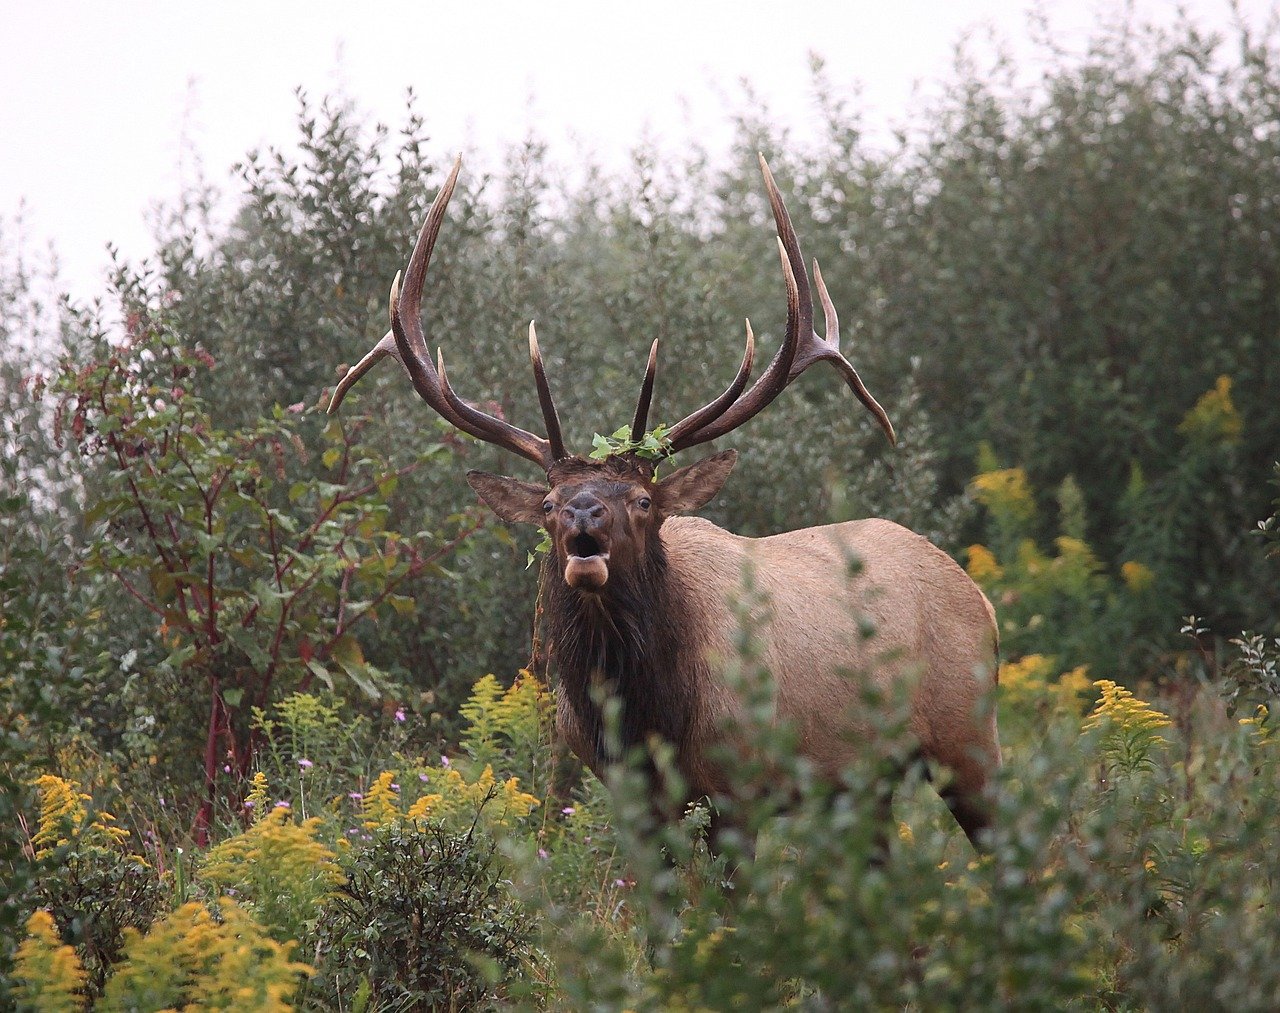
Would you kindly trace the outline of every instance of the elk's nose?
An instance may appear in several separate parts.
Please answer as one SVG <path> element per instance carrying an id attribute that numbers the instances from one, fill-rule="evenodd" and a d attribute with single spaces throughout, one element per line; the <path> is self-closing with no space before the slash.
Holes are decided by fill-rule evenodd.
<path id="1" fill-rule="evenodd" d="M 567 502 L 562 509 L 562 517 L 567 524 L 584 529 L 596 527 L 602 524 L 607 514 L 607 508 L 605 504 L 595 497 L 585 493 L 579 493 Z"/>

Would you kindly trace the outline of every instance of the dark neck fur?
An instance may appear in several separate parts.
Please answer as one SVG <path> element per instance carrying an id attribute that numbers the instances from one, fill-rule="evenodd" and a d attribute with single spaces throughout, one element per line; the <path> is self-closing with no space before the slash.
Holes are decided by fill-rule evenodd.
<path id="1" fill-rule="evenodd" d="M 547 611 L 551 647 L 562 689 L 586 740 L 593 744 L 595 761 L 610 762 L 618 758 L 608 746 L 601 709 L 596 701 L 598 684 L 622 703 L 619 734 L 623 751 L 644 743 L 653 733 L 682 750 L 696 704 L 693 671 L 696 653 L 689 649 L 689 618 L 685 603 L 670 579 L 666 557 L 660 542 L 655 541 L 645 559 L 630 574 L 612 573 L 601 595 L 589 596 L 567 586 L 558 575 L 551 577 Z"/>

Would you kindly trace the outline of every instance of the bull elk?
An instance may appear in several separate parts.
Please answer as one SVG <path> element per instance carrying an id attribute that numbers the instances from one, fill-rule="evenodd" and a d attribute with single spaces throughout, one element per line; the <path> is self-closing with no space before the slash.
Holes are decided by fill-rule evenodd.
<path id="1" fill-rule="evenodd" d="M 981 591 L 955 562 L 926 539 L 888 520 L 866 519 L 796 530 L 757 539 L 742 537 L 691 515 L 717 495 L 737 460 L 733 449 L 717 453 L 657 479 L 652 461 L 626 453 L 595 461 L 567 452 L 532 322 L 528 343 L 546 431 L 545 439 L 483 412 L 454 393 L 440 352 L 434 365 L 426 348 L 420 313 L 427 267 L 460 167 L 460 159 L 430 208 L 401 284 L 398 274 L 390 298 L 391 331 L 339 382 L 328 409 L 334 412 L 354 383 L 384 356 L 401 362 L 420 397 L 455 428 L 529 459 L 546 472 L 545 486 L 472 470 L 466 478 L 474 491 L 502 520 L 545 527 L 554 550 L 545 608 L 551 653 L 558 673 L 557 727 L 569 747 L 597 774 L 613 759 L 595 686 L 602 684 L 621 702 L 618 735 L 623 749 L 659 737 L 670 744 L 691 798 L 735 796 L 734 775 L 713 747 L 743 707 L 724 675 L 737 626 L 732 603 L 741 595 L 746 567 L 767 603 L 769 619 L 759 627 L 764 665 L 773 676 L 777 715 L 795 725 L 800 750 L 824 775 L 835 778 L 853 757 L 870 724 L 848 672 L 865 669 L 882 692 L 908 686 L 908 728 L 923 755 L 951 771 L 941 793 L 971 841 L 990 825 L 989 784 L 1001 761 L 991 694 L 995 680 L 997 637 L 993 610 Z M 815 260 L 814 279 L 825 317 L 825 339 L 815 334 L 808 273 L 787 211 L 763 156 L 760 162 L 776 226 L 787 299 L 786 338 L 763 374 L 747 389 L 756 348 L 749 321 L 742 363 L 727 390 L 668 431 L 671 455 L 730 433 L 759 413 L 811 364 L 829 361 L 895 444 L 893 425 L 838 347 L 838 318 Z M 658 347 L 653 343 L 630 432 L 637 437 L 646 432 Z M 869 643 L 860 625 L 868 618 L 877 632 Z M 849 574 L 850 556 L 862 561 L 856 577 Z"/>

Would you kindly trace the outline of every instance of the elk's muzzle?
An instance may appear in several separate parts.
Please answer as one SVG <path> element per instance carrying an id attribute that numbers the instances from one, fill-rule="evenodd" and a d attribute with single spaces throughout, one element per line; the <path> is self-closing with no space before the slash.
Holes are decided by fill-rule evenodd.
<path id="1" fill-rule="evenodd" d="M 565 560 L 564 579 L 569 586 L 583 591 L 599 591 L 608 581 L 608 507 L 593 496 L 579 494 L 562 508 L 561 517 L 565 532 L 562 545 Z"/>

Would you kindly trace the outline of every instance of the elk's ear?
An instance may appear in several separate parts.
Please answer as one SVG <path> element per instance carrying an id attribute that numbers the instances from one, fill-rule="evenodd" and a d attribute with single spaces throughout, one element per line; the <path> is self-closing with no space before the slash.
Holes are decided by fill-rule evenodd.
<path id="1" fill-rule="evenodd" d="M 666 514 L 679 514 L 692 512 L 702 507 L 719 492 L 736 462 L 737 450 L 727 450 L 708 457 L 677 470 L 660 482 L 658 488 L 663 509 Z"/>
<path id="2" fill-rule="evenodd" d="M 473 470 L 467 473 L 467 482 L 483 502 L 505 521 L 541 525 L 544 520 L 543 501 L 548 491 L 540 486 L 511 478 Z"/>

